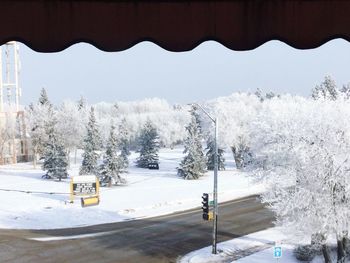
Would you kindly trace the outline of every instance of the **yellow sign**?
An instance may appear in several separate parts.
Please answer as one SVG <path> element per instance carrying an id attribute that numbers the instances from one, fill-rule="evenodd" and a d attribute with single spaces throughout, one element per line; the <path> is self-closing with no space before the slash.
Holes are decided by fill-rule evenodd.
<path id="1" fill-rule="evenodd" d="M 74 198 L 75 196 L 79 196 L 83 197 L 82 199 L 86 199 L 90 198 L 91 200 L 84 201 L 84 203 L 88 203 L 91 205 L 93 205 L 89 203 L 99 204 L 99 182 L 96 176 L 92 175 L 87 175 L 89 176 L 75 176 L 71 178 L 70 187 L 70 200 L 72 204 L 74 202 Z M 82 207 L 83 205 L 83 200 L 82 201 Z"/>

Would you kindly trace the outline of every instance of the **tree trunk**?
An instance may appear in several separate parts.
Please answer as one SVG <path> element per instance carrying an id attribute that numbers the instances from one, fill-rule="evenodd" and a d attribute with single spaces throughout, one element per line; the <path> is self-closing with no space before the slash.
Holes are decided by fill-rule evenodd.
<path id="1" fill-rule="evenodd" d="M 75 148 L 74 162 L 75 165 L 77 162 L 77 148 Z"/>
<path id="2" fill-rule="evenodd" d="M 348 237 L 346 236 L 344 236 L 342 241 L 344 250 L 345 250 L 345 253 L 347 253 L 348 239 Z"/>
<path id="3" fill-rule="evenodd" d="M 242 157 L 239 150 L 238 152 L 236 148 L 237 147 L 232 146 L 231 148 L 234 158 L 236 166 L 237 169 L 241 169 L 243 166 L 243 162 Z"/>
<path id="4" fill-rule="evenodd" d="M 326 244 L 323 244 L 322 246 L 322 250 L 325 261 L 325 263 L 332 263 L 330 255 L 330 253 L 329 249 Z"/>
<path id="5" fill-rule="evenodd" d="M 342 237 L 337 236 L 337 263 L 345 263 L 346 255 L 346 253 L 343 241 L 344 241 L 344 238 Z"/>
<path id="6" fill-rule="evenodd" d="M 67 154 L 66 152 L 67 155 L 68 169 L 72 168 L 71 167 L 70 154 L 70 150 L 67 150 Z"/>
<path id="7" fill-rule="evenodd" d="M 37 160 L 36 157 L 37 159 L 37 154 L 35 150 L 33 152 L 33 166 L 35 170 L 36 168 L 37 164 Z"/>

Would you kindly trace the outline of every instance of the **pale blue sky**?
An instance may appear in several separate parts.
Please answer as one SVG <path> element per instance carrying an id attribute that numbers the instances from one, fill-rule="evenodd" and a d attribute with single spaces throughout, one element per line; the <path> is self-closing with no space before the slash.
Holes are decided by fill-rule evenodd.
<path id="1" fill-rule="evenodd" d="M 186 103 L 196 101 L 201 101 L 215 97 L 228 95 L 236 91 L 249 91 L 254 92 L 258 87 L 264 91 L 274 91 L 278 93 L 290 93 L 308 96 L 312 88 L 323 80 L 325 75 L 331 75 L 339 86 L 350 82 L 350 43 L 338 38 L 318 48 L 311 50 L 297 50 L 279 41 L 271 41 L 251 51 L 238 52 L 230 50 L 215 41 L 205 42 L 192 51 L 179 53 L 169 52 L 150 42 L 143 42 L 126 51 L 110 53 L 103 52 L 92 46 L 84 43 L 77 44 L 59 53 L 38 53 L 21 44 L 20 51 L 22 70 L 21 74 L 22 98 L 22 105 L 37 100 L 41 88 L 46 87 L 50 98 L 54 103 L 58 103 L 67 98 L 77 100 L 82 94 L 91 103 L 102 101 L 114 102 L 120 100 L 124 101 L 141 99 L 147 97 L 158 97 L 167 99 L 171 103 Z"/>

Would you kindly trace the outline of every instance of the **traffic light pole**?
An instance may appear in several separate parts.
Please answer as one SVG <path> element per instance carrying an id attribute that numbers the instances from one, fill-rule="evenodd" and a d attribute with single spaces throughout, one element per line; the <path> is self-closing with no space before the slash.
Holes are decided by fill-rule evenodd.
<path id="1" fill-rule="evenodd" d="M 213 118 L 200 104 L 196 103 L 193 105 L 197 105 L 209 118 L 215 125 L 215 138 L 214 142 L 215 146 L 214 165 L 214 183 L 213 196 L 214 202 L 213 219 L 213 231 L 212 235 L 213 237 L 212 250 L 212 254 L 217 254 L 217 235 L 218 215 L 218 190 L 217 192 L 218 184 L 218 118 Z"/>
<path id="2" fill-rule="evenodd" d="M 218 130 L 218 120 L 216 117 L 214 121 L 215 125 L 215 142 L 214 140 L 215 145 L 214 166 L 214 185 L 213 194 L 214 204 L 214 208 L 213 219 L 214 217 L 213 224 L 213 237 L 212 254 L 217 254 L 217 231 L 218 211 L 218 195 L 217 191 L 218 177 Z"/>

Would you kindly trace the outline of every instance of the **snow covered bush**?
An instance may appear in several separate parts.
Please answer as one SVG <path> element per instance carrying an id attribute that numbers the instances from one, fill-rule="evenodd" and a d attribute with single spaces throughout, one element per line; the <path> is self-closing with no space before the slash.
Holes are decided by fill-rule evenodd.
<path id="1" fill-rule="evenodd" d="M 303 261 L 310 262 L 315 257 L 316 253 L 315 248 L 311 245 L 298 245 L 294 250 L 293 252 L 295 256 L 299 261 Z"/>

